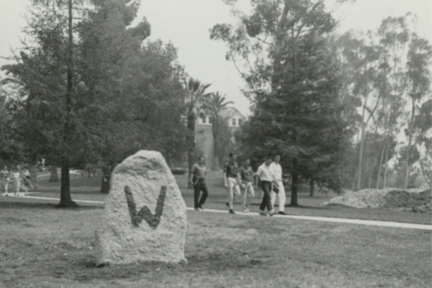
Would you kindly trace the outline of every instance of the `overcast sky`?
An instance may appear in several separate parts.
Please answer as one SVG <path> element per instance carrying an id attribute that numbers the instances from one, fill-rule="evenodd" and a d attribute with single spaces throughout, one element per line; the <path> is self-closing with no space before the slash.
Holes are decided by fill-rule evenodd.
<path id="1" fill-rule="evenodd" d="M 248 114 L 249 101 L 240 92 L 243 83 L 232 63 L 225 60 L 226 47 L 222 42 L 210 40 L 209 30 L 214 24 L 234 21 L 229 12 L 229 8 L 220 0 L 141 0 L 140 16 L 146 16 L 152 27 L 150 39 L 161 39 L 165 42 L 171 41 L 178 48 L 179 62 L 184 66 L 188 74 L 204 83 L 212 83 L 208 91 L 218 91 L 222 94 L 226 94 L 228 99 L 234 101 L 237 108 L 244 114 Z M 375 30 L 384 18 L 391 16 L 402 16 L 410 11 L 416 14 L 418 18 L 416 29 L 418 34 L 432 42 L 432 0 L 356 0 L 355 4 L 349 1 L 336 9 L 333 16 L 340 21 L 338 32 L 344 32 L 348 30 Z M 20 48 L 20 38 L 24 37 L 21 31 L 25 23 L 25 13 L 31 0 L 0 0 L 0 56 L 9 56 L 11 48 Z M 327 6 L 333 10 L 335 0 L 326 0 Z M 0 58 L 0 67 L 8 62 Z"/>

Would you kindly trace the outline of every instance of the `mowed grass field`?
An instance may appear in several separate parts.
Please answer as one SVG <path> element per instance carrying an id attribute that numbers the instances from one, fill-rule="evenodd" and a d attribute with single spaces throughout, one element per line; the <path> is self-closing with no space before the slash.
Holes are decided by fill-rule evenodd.
<path id="1" fill-rule="evenodd" d="M 140 263 L 128 265 L 113 265 L 101 268 L 95 268 L 93 253 L 95 229 L 102 211 L 101 205 L 84 205 L 76 209 L 56 210 L 53 204 L 24 198 L 0 197 L 0 287 L 363 287 L 428 287 L 432 281 L 432 270 L 431 231 L 318 222 L 290 219 L 257 217 L 188 211 L 188 226 L 185 251 L 188 265 L 170 265 L 159 263 Z M 299 201 L 303 208 L 286 207 L 289 214 L 308 215 L 337 216 L 344 217 L 351 213 L 364 219 L 390 220 L 394 221 L 405 218 L 414 223 L 426 223 L 431 216 L 398 211 L 359 210 L 337 207 L 326 210 L 318 205 L 327 198 L 324 194 L 312 199 L 302 194 Z M 74 175 L 72 193 L 73 199 L 103 200 L 105 196 L 99 193 L 100 179 L 82 178 Z M 209 180 L 210 195 L 206 208 L 224 209 L 225 193 L 217 176 Z M 58 184 L 46 183 L 40 179 L 41 191 L 34 194 L 46 197 L 58 197 Z M 184 188 L 186 181 L 185 176 L 179 176 L 178 181 L 186 202 L 191 206 L 191 191 Z M 257 210 L 258 197 L 254 202 L 253 209 Z"/>

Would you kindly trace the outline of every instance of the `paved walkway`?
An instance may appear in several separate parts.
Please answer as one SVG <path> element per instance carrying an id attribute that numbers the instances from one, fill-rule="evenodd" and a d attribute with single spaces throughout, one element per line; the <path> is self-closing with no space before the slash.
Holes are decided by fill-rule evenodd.
<path id="1" fill-rule="evenodd" d="M 280 218 L 287 218 L 303 220 L 326 222 L 354 224 L 373 226 L 388 227 L 404 228 L 426 230 L 432 230 L 432 225 L 417 224 L 396 222 L 382 221 L 370 220 L 352 219 L 340 218 L 322 217 L 310 216 L 288 215 L 275 215 L 271 217 Z M 45 200 L 50 201 L 57 202 L 60 200 L 56 198 L 47 197 L 25 196 L 15 196 L 9 193 L 9 197 L 20 199 L 26 199 Z M 76 202 L 85 204 L 89 204 L 104 205 L 104 201 L 78 200 L 73 200 Z M 245 216 L 259 216 L 259 213 L 253 212 L 246 213 L 238 212 L 237 211 L 236 215 Z M 207 209 L 203 212 L 218 213 L 227 213 L 226 210 Z M 195 209 L 187 207 L 188 210 L 193 210 Z M 24 193 L 19 193 L 22 195 Z M 4 194 L 1 195 L 4 197 Z"/>

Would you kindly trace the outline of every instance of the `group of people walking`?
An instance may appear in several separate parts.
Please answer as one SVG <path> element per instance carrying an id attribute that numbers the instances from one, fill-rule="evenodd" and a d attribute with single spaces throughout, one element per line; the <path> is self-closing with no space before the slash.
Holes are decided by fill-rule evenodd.
<path id="1" fill-rule="evenodd" d="M 0 180 L 2 183 L 2 187 L 5 193 L 3 194 L 8 197 L 9 182 L 12 182 L 14 186 L 14 196 L 18 196 L 21 188 L 24 190 L 24 195 L 27 196 L 29 190 L 33 187 L 30 174 L 27 168 L 25 168 L 21 171 L 17 168 L 13 169 L 13 171 L 9 171 L 8 167 L 4 165 L 4 167 L 0 172 Z"/>
<path id="2" fill-rule="evenodd" d="M 261 164 L 255 174 L 250 165 L 250 160 L 246 159 L 240 167 L 237 163 L 236 155 L 231 153 L 227 164 L 225 165 L 223 174 L 224 184 L 227 190 L 227 200 L 226 205 L 230 214 L 235 214 L 234 207 L 234 197 L 237 196 L 241 197 L 242 207 L 242 212 L 247 213 L 251 211 L 249 209 L 252 197 L 255 197 L 255 190 L 260 189 L 263 193 L 263 197 L 259 209 L 260 215 L 265 216 L 270 216 L 276 213 L 274 206 L 277 197 L 279 200 L 279 207 L 278 214 L 285 215 L 285 199 L 286 201 L 285 191 L 282 179 L 282 169 L 280 163 L 280 156 L 271 157 L 267 157 L 262 165 Z M 206 173 L 205 159 L 202 155 L 193 167 L 191 173 L 189 181 L 194 186 L 194 208 L 198 211 L 204 211 L 203 206 L 208 196 L 208 191 L 205 179 Z"/>

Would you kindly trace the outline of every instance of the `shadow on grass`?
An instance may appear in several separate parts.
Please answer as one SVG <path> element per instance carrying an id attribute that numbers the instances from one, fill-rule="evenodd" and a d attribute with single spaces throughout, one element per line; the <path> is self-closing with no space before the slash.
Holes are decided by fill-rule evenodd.
<path id="1" fill-rule="evenodd" d="M 285 206 L 286 208 L 295 209 L 304 209 L 321 210 L 332 210 L 332 208 L 331 207 L 321 206 L 308 206 L 304 205 L 292 206 L 290 204 L 286 204 Z M 262 204 L 260 203 L 252 203 L 249 205 L 258 207 Z M 226 203 L 226 201 L 217 201 L 220 203 Z M 277 204 L 275 204 L 274 207 L 279 207 L 279 205 Z"/>
<path id="2" fill-rule="evenodd" d="M 75 210 L 79 211 L 80 210 L 85 210 L 102 209 L 104 208 L 99 205 L 78 205 L 78 207 L 70 208 L 57 208 L 58 203 L 53 203 L 31 202 L 8 201 L 4 202 L 0 201 L 0 209 L 62 209 Z"/>
<path id="3" fill-rule="evenodd" d="M 286 205 L 284 206 L 288 208 L 301 209 L 305 209 L 322 210 L 332 210 L 332 208 L 323 206 L 310 206 L 300 205 L 296 206 Z M 277 206 L 279 205 L 274 205 Z"/>

